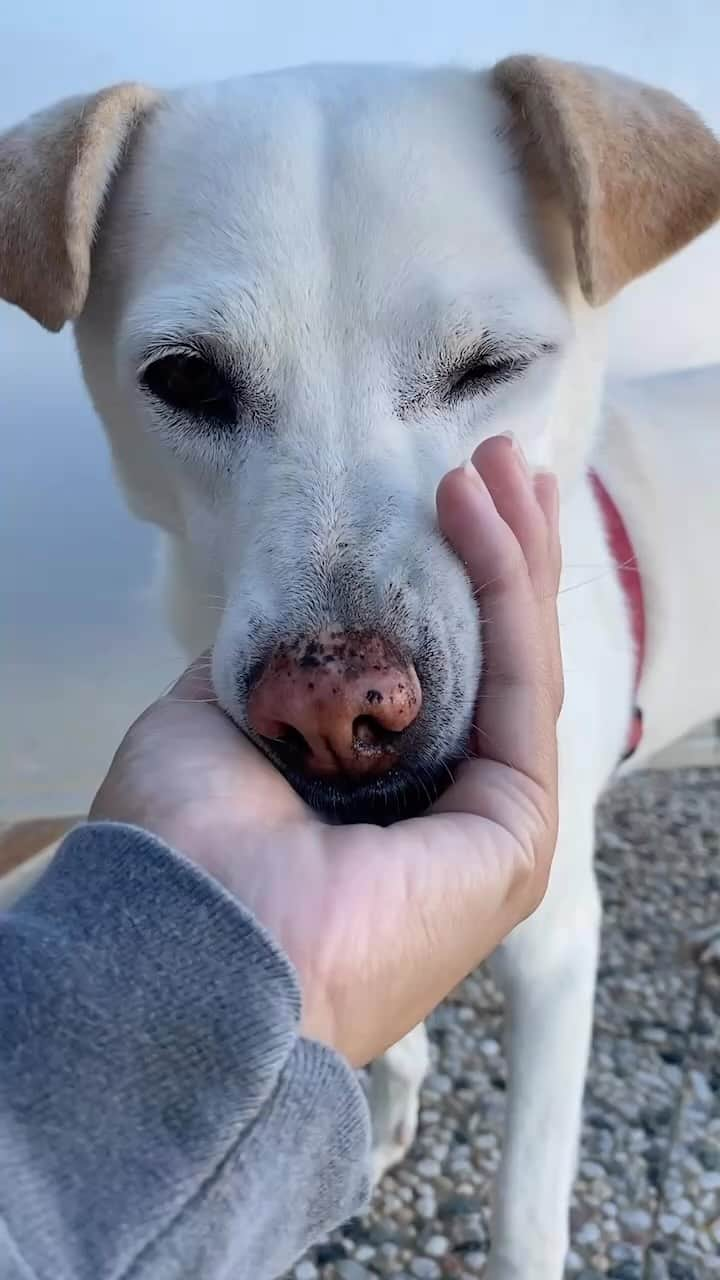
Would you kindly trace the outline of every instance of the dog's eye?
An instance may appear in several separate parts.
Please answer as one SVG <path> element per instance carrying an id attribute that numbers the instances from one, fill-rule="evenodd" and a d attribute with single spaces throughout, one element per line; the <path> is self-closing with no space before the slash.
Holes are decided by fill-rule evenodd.
<path id="1" fill-rule="evenodd" d="M 146 367 L 141 376 L 141 384 L 150 393 L 172 408 L 204 419 L 234 423 L 237 415 L 236 391 L 219 369 L 211 362 L 199 355 L 178 353 L 162 356 Z"/>
<path id="2" fill-rule="evenodd" d="M 527 358 L 519 357 L 503 357 L 488 354 L 487 356 L 477 356 L 451 374 L 449 380 L 449 395 L 453 398 L 463 398 L 478 394 L 486 394 L 498 385 L 509 381 L 520 373 L 528 364 Z"/>

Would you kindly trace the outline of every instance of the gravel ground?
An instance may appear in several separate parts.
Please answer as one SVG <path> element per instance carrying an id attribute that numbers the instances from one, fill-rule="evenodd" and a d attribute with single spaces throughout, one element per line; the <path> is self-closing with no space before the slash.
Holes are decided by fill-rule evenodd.
<path id="1" fill-rule="evenodd" d="M 643 773 L 614 787 L 602 804 L 598 820 L 597 857 L 605 904 L 604 938 L 579 1171 L 572 1207 L 572 1246 L 566 1275 L 578 1280 L 699 1280 L 720 1276 L 720 966 L 699 966 L 684 945 L 689 931 L 720 921 L 720 769 Z M 294 1268 L 295 1280 L 367 1280 L 374 1276 L 411 1280 L 478 1280 L 487 1255 L 490 1188 L 499 1157 L 506 1075 L 501 1045 L 502 999 L 487 976 L 478 972 L 437 1011 L 430 1024 L 435 1061 L 425 1087 L 418 1139 L 403 1166 L 384 1178 L 368 1218 L 350 1222 Z"/>

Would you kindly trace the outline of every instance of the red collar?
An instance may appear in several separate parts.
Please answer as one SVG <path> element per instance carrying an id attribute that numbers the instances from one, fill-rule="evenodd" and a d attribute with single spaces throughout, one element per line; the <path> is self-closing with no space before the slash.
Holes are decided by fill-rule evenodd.
<path id="1" fill-rule="evenodd" d="M 636 702 L 644 665 L 646 641 L 646 619 L 642 580 L 633 545 L 620 512 L 609 492 L 595 471 L 589 470 L 589 478 L 602 515 L 609 547 L 615 560 L 621 585 L 625 595 L 631 623 L 635 654 L 635 668 L 633 692 L 634 705 L 625 753 L 621 760 L 627 760 L 637 749 L 641 741 L 643 729 L 642 711 Z"/>

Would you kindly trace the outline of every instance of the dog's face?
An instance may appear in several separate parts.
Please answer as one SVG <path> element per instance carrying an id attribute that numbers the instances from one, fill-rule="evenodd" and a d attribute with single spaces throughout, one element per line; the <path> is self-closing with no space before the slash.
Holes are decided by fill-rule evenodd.
<path id="1" fill-rule="evenodd" d="M 221 703 L 313 803 L 346 818 L 390 819 L 423 808 L 465 752 L 482 660 L 476 606 L 466 573 L 438 532 L 434 498 L 439 479 L 486 435 L 512 429 L 534 461 L 554 465 L 569 483 L 581 465 L 598 411 L 604 336 L 602 312 L 594 305 L 634 271 L 609 251 L 596 227 L 584 247 L 557 173 L 521 163 L 514 125 L 518 66 L 506 76 L 346 69 L 293 72 L 177 94 L 152 105 L 115 180 L 95 251 L 88 293 L 77 331 L 84 372 L 135 508 L 180 537 L 187 572 L 197 585 L 198 642 L 214 643 L 213 676 Z"/>
<path id="2" fill-rule="evenodd" d="M 150 440 L 172 489 L 180 523 L 213 597 L 197 602 L 214 640 L 213 678 L 223 705 L 318 804 L 365 817 L 394 816 L 425 804 L 465 749 L 482 658 L 476 607 L 464 568 L 438 533 L 434 490 L 445 471 L 468 455 L 483 435 L 512 427 L 535 452 L 545 446 L 549 424 L 595 394 L 597 316 L 581 298 L 568 243 L 563 282 L 546 269 L 521 175 L 504 138 L 502 101 L 478 77 L 315 73 L 241 82 L 173 104 L 141 142 L 109 213 L 79 338 L 87 379 L 122 456 L 130 448 L 142 457 Z"/>

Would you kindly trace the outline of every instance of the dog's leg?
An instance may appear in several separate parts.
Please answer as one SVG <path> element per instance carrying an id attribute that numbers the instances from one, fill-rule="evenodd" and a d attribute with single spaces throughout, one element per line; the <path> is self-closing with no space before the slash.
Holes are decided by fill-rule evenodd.
<path id="1" fill-rule="evenodd" d="M 490 1256 L 485 1280 L 561 1280 L 568 1246 L 568 1208 L 578 1151 L 583 1090 L 590 1043 L 601 912 L 599 897 L 592 867 L 592 837 L 588 834 L 588 848 L 568 850 L 564 858 L 559 846 L 551 884 L 541 909 L 513 933 L 493 958 L 493 970 L 505 992 L 508 1004 L 506 1029 L 509 1081 L 504 1148 L 497 1186 Z"/>
<path id="2" fill-rule="evenodd" d="M 373 1132 L 372 1174 L 375 1185 L 387 1171 L 402 1160 L 414 1140 L 417 1129 L 420 1089 L 429 1065 L 429 1050 L 427 1034 L 424 1024 L 420 1024 L 371 1066 L 369 1098 Z"/>

